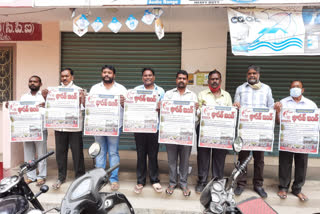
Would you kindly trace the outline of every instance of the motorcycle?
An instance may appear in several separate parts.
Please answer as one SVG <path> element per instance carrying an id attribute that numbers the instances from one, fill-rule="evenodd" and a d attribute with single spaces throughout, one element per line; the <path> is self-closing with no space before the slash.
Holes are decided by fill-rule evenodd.
<path id="1" fill-rule="evenodd" d="M 235 200 L 235 196 L 234 191 L 236 183 L 238 176 L 244 173 L 247 165 L 251 161 L 252 157 L 252 152 L 249 156 L 240 166 L 240 162 L 236 162 L 236 156 L 234 155 L 235 168 L 232 172 L 229 178 L 225 178 L 221 179 L 213 178 L 206 186 L 202 192 L 200 196 L 200 203 L 205 207 L 204 214 L 244 214 L 248 213 L 275 214 L 278 213 L 270 207 L 263 199 L 255 197 L 250 198 L 241 202 L 237 204 Z M 233 150 L 238 154 L 241 150 L 243 145 L 243 141 L 241 137 L 237 137 L 233 144 Z"/>
<path id="2" fill-rule="evenodd" d="M 35 209 L 44 210 L 41 204 L 37 198 L 43 193 L 47 192 L 50 188 L 46 185 L 42 185 L 40 188 L 40 192 L 34 194 L 24 179 L 24 175 L 28 172 L 36 169 L 39 162 L 45 159 L 55 153 L 52 151 L 43 156 L 36 160 L 31 160 L 33 161 L 23 163 L 20 167 L 19 174 L 8 177 L 3 178 L 0 182 L 0 214 L 15 214 L 17 213 L 22 214 L 27 213 L 30 207 L 29 201 Z"/>
<path id="3" fill-rule="evenodd" d="M 71 184 L 66 193 L 61 203 L 61 208 L 54 208 L 44 212 L 42 212 L 39 210 L 33 210 L 27 213 L 29 214 L 41 214 L 47 213 L 54 210 L 63 214 L 87 214 L 91 213 L 100 214 L 135 214 L 132 206 L 124 194 L 117 192 L 100 192 L 101 189 L 109 182 L 109 178 L 112 171 L 119 167 L 119 163 L 109 169 L 105 170 L 101 168 L 96 168 L 91 170 L 87 172 L 82 176 L 78 178 Z M 89 149 L 89 156 L 94 159 L 100 152 L 101 148 L 99 143 L 93 143 Z"/>

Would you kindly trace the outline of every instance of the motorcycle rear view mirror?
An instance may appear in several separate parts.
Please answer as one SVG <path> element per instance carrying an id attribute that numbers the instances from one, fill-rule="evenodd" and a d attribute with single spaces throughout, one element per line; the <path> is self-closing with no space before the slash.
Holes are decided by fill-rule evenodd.
<path id="1" fill-rule="evenodd" d="M 243 144 L 243 139 L 239 136 L 237 137 L 236 138 L 233 143 L 233 150 L 238 153 L 242 150 Z"/>
<path id="2" fill-rule="evenodd" d="M 99 143 L 95 142 L 89 147 L 88 152 L 90 157 L 93 158 L 97 157 L 99 154 L 101 150 L 101 147 Z"/>

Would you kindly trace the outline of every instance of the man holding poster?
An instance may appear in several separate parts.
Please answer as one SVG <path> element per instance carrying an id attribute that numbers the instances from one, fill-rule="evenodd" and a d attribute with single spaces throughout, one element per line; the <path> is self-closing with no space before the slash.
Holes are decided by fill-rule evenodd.
<path id="1" fill-rule="evenodd" d="M 272 96 L 272 92 L 270 87 L 265 84 L 260 82 L 260 67 L 253 65 L 248 66 L 247 78 L 247 82 L 239 86 L 236 90 L 234 101 L 234 106 L 238 108 L 242 107 L 257 108 L 268 108 L 274 106 L 274 100 Z M 263 188 L 263 181 L 264 159 L 264 151 L 252 151 L 254 160 L 254 172 L 253 183 L 254 189 L 262 198 L 266 198 L 267 194 Z M 247 172 L 241 176 L 239 176 L 237 186 L 235 190 L 235 194 L 239 196 L 243 192 L 247 182 L 246 179 Z M 238 158 L 241 164 L 246 160 L 249 155 L 251 151 L 240 151 Z"/>
<path id="2" fill-rule="evenodd" d="M 198 177 L 198 182 L 195 188 L 195 191 L 200 194 L 206 185 L 209 172 L 211 155 L 212 159 L 212 168 L 211 166 L 212 177 L 223 178 L 224 172 L 225 158 L 227 153 L 226 149 L 200 147 L 198 141 L 197 150 L 197 155 Z M 210 105 L 215 106 L 232 106 L 232 100 L 230 94 L 222 89 L 221 88 L 221 84 L 222 80 L 220 71 L 214 70 L 208 74 L 208 85 L 209 89 L 204 90 L 200 92 L 198 96 L 200 110 L 202 106 Z M 197 133 L 199 137 L 200 124 L 197 128 Z"/>
<path id="3" fill-rule="evenodd" d="M 158 135 L 158 131 L 155 133 L 134 133 L 136 143 L 137 157 L 137 167 L 136 171 L 137 175 L 137 184 L 134 189 L 135 193 L 140 194 L 146 182 L 147 166 L 147 155 L 148 157 L 148 165 L 150 181 L 153 187 L 156 192 L 162 192 L 162 188 L 160 184 L 160 181 L 158 177 L 158 149 L 159 151 Z M 157 93 L 157 102 L 163 99 L 165 92 L 163 89 L 154 83 L 155 79 L 155 71 L 151 68 L 142 68 L 142 77 L 143 85 L 138 86 L 133 89 L 138 90 L 151 90 Z"/>
<path id="4" fill-rule="evenodd" d="M 120 137 L 120 130 L 122 126 L 123 120 L 123 115 L 124 97 L 126 96 L 127 92 L 126 88 L 122 85 L 118 83 L 114 80 L 116 76 L 116 70 L 114 66 L 110 65 L 104 65 L 101 69 L 101 74 L 102 82 L 96 84 L 91 87 L 90 91 L 90 95 L 96 94 L 101 95 L 113 95 L 120 96 L 120 111 L 119 125 L 118 136 L 95 136 L 95 140 L 99 143 L 101 147 L 101 151 L 97 157 L 95 158 L 96 164 L 95 166 L 101 168 L 106 169 L 106 162 L 107 154 L 108 152 L 110 167 L 112 167 L 120 162 L 120 158 L 118 150 L 119 143 Z M 119 188 L 119 184 L 118 173 L 119 167 L 118 169 L 113 170 L 110 177 L 111 189 L 116 192 Z M 119 106 L 119 103 L 118 99 L 117 102 Z"/>
<path id="5" fill-rule="evenodd" d="M 193 143 L 195 139 L 194 137 L 195 136 L 194 129 L 195 128 L 194 119 L 193 119 L 188 124 L 184 123 L 179 123 L 180 127 L 175 127 L 179 130 L 184 130 L 176 135 L 169 135 L 170 143 L 166 143 L 166 147 L 168 156 L 169 172 L 169 185 L 165 192 L 169 195 L 172 195 L 177 185 L 177 175 L 178 157 L 180 158 L 179 162 L 179 185 L 183 192 L 183 195 L 186 197 L 190 196 L 191 192 L 188 187 L 188 182 L 187 184 L 189 165 L 189 159 Z M 179 70 L 176 75 L 176 82 L 177 88 L 170 90 L 165 93 L 163 101 L 161 103 L 161 108 L 163 110 L 165 101 L 169 101 L 178 102 L 182 104 L 175 107 L 170 108 L 177 112 L 181 112 L 180 110 L 184 104 L 187 106 L 186 109 L 192 108 L 193 118 L 195 113 L 199 106 L 198 101 L 196 94 L 187 89 L 188 73 L 183 70 Z M 184 142 L 191 142 L 191 144 L 185 145 L 179 145 L 179 141 Z M 171 114 L 171 118 L 173 119 L 178 116 L 182 116 L 183 117 L 182 113 L 178 114 L 176 115 Z M 162 133 L 165 142 L 169 139 L 165 137 L 168 133 Z M 161 139 L 161 126 L 160 131 L 159 141 L 160 143 L 163 139 Z M 190 136 L 194 136 L 186 139 L 183 135 Z M 182 112 L 190 112 L 188 111 L 184 109 Z M 161 109 L 161 115 L 163 111 Z"/>
<path id="6" fill-rule="evenodd" d="M 297 109 L 310 110 L 314 110 L 318 111 L 317 105 L 312 101 L 302 95 L 304 91 L 303 84 L 301 81 L 292 81 L 290 87 L 290 95 L 279 102 L 275 103 L 275 108 L 277 112 L 277 123 L 282 122 L 281 127 L 285 127 L 283 131 L 280 132 L 280 136 L 283 135 L 283 142 L 280 137 L 279 166 L 279 190 L 278 195 L 281 199 L 285 199 L 291 182 L 292 163 L 293 159 L 295 164 L 294 177 L 294 181 L 292 185 L 292 193 L 296 196 L 303 202 L 308 200 L 308 197 L 301 192 L 302 187 L 304 184 L 307 170 L 308 160 L 308 152 L 300 152 L 296 145 L 291 147 L 292 144 L 299 144 L 300 139 L 303 141 L 300 143 L 311 143 L 315 142 L 318 146 L 319 140 L 318 126 L 319 122 L 319 115 L 303 117 L 299 117 L 300 115 L 296 117 L 299 121 L 306 117 L 311 125 L 306 127 L 307 123 L 305 121 L 303 125 L 297 122 L 298 127 L 294 127 L 295 124 L 290 124 L 289 127 L 284 124 L 289 120 L 290 122 L 290 115 L 295 113 L 288 113 L 288 111 Z M 294 133 L 289 134 L 294 135 L 292 140 L 285 132 L 290 132 L 291 129 Z M 313 132 L 312 128 L 312 122 L 317 124 Z M 284 109 L 289 110 L 285 112 L 280 111 Z M 315 151 L 318 152 L 317 145 Z M 317 136 L 316 140 L 312 140 Z M 281 122 L 280 119 L 280 113 L 281 115 Z"/>

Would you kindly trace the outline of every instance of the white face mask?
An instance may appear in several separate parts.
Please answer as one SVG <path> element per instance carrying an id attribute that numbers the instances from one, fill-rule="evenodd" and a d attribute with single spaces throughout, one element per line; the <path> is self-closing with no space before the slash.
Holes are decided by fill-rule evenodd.
<path id="1" fill-rule="evenodd" d="M 300 97 L 302 93 L 302 89 L 300 88 L 294 87 L 296 88 L 291 88 L 290 91 L 290 96 L 294 97 L 295 98 L 299 97 L 299 95 Z"/>

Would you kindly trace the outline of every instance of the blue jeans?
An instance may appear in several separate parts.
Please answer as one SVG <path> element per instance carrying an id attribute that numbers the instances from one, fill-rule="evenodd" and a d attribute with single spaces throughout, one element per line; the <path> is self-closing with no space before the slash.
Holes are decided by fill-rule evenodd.
<path id="1" fill-rule="evenodd" d="M 113 166 L 120 162 L 120 158 L 118 150 L 119 146 L 120 132 L 119 130 L 119 136 L 95 136 L 95 141 L 99 143 L 101 147 L 101 151 L 99 155 L 95 158 L 95 167 L 105 169 L 106 167 L 106 162 L 107 154 L 108 152 L 109 158 L 109 163 L 111 168 Z M 112 172 L 110 177 L 109 179 L 111 183 L 116 182 L 118 182 L 118 173 L 119 167 Z"/>

